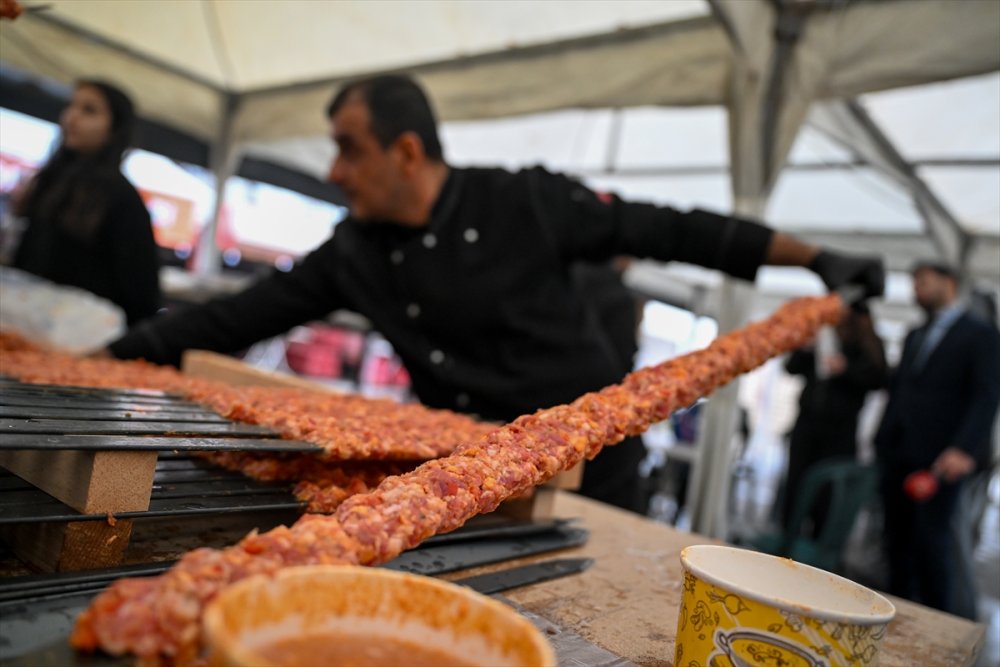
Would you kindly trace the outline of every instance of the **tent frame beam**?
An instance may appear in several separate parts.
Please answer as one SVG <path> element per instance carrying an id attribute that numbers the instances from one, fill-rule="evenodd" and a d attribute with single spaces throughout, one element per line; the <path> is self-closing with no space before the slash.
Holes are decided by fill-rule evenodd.
<path id="1" fill-rule="evenodd" d="M 941 258 L 964 271 L 972 248 L 972 237 L 963 229 L 949 209 L 937 197 L 917 172 L 915 164 L 907 160 L 858 101 L 852 100 L 828 102 L 815 109 L 810 119 L 810 124 L 904 187 L 910 194 L 924 224 L 925 229 L 937 248 Z"/>
<path id="2" fill-rule="evenodd" d="M 205 87 L 215 92 L 223 95 L 228 92 L 224 88 L 204 77 L 133 48 L 118 41 L 88 30 L 50 13 L 41 12 L 32 15 L 33 19 L 47 23 L 89 42 L 95 43 L 152 67 L 165 71 L 188 81 Z"/>
<path id="3" fill-rule="evenodd" d="M 916 205 L 924 221 L 925 227 L 946 260 L 950 261 L 964 269 L 971 245 L 969 237 L 951 212 L 917 173 L 913 165 L 906 160 L 864 108 L 855 100 L 849 100 L 846 105 L 848 110 L 885 158 L 907 178 Z M 957 256 L 949 256 L 950 242 L 957 244 Z M 953 239 L 945 239 L 947 235 Z"/>
<path id="4" fill-rule="evenodd" d="M 674 165 L 632 167 L 596 168 L 573 170 L 574 176 L 582 177 L 618 176 L 623 177 L 639 177 L 724 175 L 730 172 L 729 164 L 682 164 Z M 851 171 L 862 168 L 872 168 L 876 166 L 864 159 L 857 157 L 840 162 L 788 162 L 781 169 L 785 172 L 796 172 Z M 914 167 L 934 167 L 951 168 L 955 167 L 974 168 L 1000 168 L 1000 159 L 986 158 L 969 158 L 941 159 L 935 158 L 918 160 L 909 163 Z"/>
<path id="5" fill-rule="evenodd" d="M 567 51 L 588 48 L 611 46 L 644 38 L 652 38 L 716 26 L 711 16 L 699 16 L 692 18 L 617 30 L 613 32 L 577 37 L 540 44 L 517 46 L 464 56 L 429 61 L 397 67 L 381 68 L 348 74 L 300 80 L 292 83 L 248 88 L 240 93 L 247 97 L 264 96 L 312 89 L 318 86 L 335 86 L 345 81 L 403 71 L 419 75 L 445 70 L 460 70 L 493 63 L 522 59 L 528 60 L 548 55 L 560 54 Z"/>

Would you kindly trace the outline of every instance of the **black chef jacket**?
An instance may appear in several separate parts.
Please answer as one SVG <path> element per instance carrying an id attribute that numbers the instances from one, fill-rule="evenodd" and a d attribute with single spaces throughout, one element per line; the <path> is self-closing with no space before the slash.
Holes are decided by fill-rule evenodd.
<path id="1" fill-rule="evenodd" d="M 425 228 L 416 229 L 384 221 L 344 220 L 330 239 L 286 274 L 276 273 L 241 293 L 144 322 L 110 346 L 116 356 L 177 364 L 184 348 L 235 351 L 343 307 L 364 314 L 391 343 L 408 368 L 415 393 L 425 405 L 471 413 L 488 420 L 509 421 L 522 414 L 565 402 L 620 380 L 629 371 L 629 350 L 601 322 L 602 313 L 571 270 L 581 262 L 604 262 L 617 255 L 682 261 L 724 271 L 737 278 L 752 279 L 765 258 L 772 232 L 760 224 L 696 210 L 685 214 L 670 208 L 600 197 L 570 178 L 537 168 L 513 173 L 498 169 L 452 169 Z M 585 468 L 581 493 L 623 507 L 644 511 L 638 493 L 637 465 L 644 453 L 640 439 L 634 437 L 604 452 Z"/>
<path id="2" fill-rule="evenodd" d="M 364 314 L 391 343 L 409 370 L 414 391 L 423 404 L 476 414 L 485 419 L 507 421 L 519 415 L 572 400 L 582 394 L 621 380 L 625 370 L 593 307 L 571 277 L 570 266 L 578 261 L 603 261 L 618 255 L 682 261 L 722 270 L 736 277 L 752 279 L 764 259 L 772 232 L 759 224 L 700 211 L 684 213 L 668 208 L 601 197 L 570 178 L 535 168 L 513 173 L 499 169 L 452 169 L 426 227 L 416 229 L 382 221 L 344 220 L 332 237 L 286 274 L 276 273 L 241 293 L 170 314 L 140 325 L 110 347 L 115 356 L 176 364 L 186 347 L 231 352 L 342 308 Z"/>
<path id="3" fill-rule="evenodd" d="M 393 346 L 410 372 L 415 393 L 425 405 L 475 413 L 486 419 L 506 420 L 566 401 L 622 379 L 622 366 L 588 299 L 577 290 L 568 269 L 577 260 L 602 261 L 618 255 L 682 261 L 722 270 L 736 277 L 752 279 L 765 257 L 772 231 L 755 223 L 699 211 L 686 212 L 598 196 L 572 179 L 537 168 L 512 173 L 498 169 L 452 169 L 426 227 L 416 229 L 387 222 L 344 220 L 333 236 L 288 273 L 277 273 L 238 294 L 152 320 L 136 328 L 110 347 L 115 356 L 177 364 L 184 348 L 231 352 L 343 307 L 366 315 Z"/>

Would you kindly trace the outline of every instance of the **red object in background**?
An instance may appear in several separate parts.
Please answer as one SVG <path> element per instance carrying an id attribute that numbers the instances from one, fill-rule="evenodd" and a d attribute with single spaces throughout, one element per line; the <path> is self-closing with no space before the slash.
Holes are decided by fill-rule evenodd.
<path id="1" fill-rule="evenodd" d="M 0 0 L 0 18 L 14 20 L 24 12 L 24 7 L 20 3 L 15 0 Z"/>
<path id="2" fill-rule="evenodd" d="M 927 470 L 921 470 L 909 474 L 905 479 L 903 485 L 904 492 L 915 502 L 924 502 L 930 499 L 937 493 L 939 485 L 939 480 L 933 473 Z"/>
<path id="3" fill-rule="evenodd" d="M 368 335 L 351 329 L 320 324 L 312 324 L 295 330 L 286 343 L 285 354 L 288 365 L 295 373 L 322 378 L 337 378 L 355 382 L 362 388 L 374 389 L 383 388 L 407 389 L 410 385 L 410 377 L 401 360 L 394 352 L 390 344 L 377 334 Z"/>
<path id="4" fill-rule="evenodd" d="M 410 377 L 401 360 L 394 352 L 390 344 L 379 336 L 373 336 L 369 340 L 360 371 L 359 382 L 362 387 L 374 388 L 383 387 L 392 387 L 405 388 L 410 386 Z"/>
<path id="5" fill-rule="evenodd" d="M 336 378 L 341 376 L 341 360 L 337 349 L 302 341 L 289 341 L 286 347 L 286 360 L 290 368 L 299 374 L 316 377 Z"/>
<path id="6" fill-rule="evenodd" d="M 290 339 L 286 347 L 286 359 L 290 367 L 298 373 L 317 377 L 355 379 L 364 348 L 364 335 L 356 331 L 320 325 L 311 325 L 305 328 L 306 334 Z"/>

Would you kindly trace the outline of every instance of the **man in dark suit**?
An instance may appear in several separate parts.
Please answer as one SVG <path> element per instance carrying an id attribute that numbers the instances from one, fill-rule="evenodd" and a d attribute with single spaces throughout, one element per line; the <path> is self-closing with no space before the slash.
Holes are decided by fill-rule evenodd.
<path id="1" fill-rule="evenodd" d="M 913 270 L 915 300 L 927 314 L 927 322 L 907 334 L 901 359 L 890 385 L 889 399 L 875 441 L 883 475 L 882 490 L 885 512 L 885 534 L 889 568 L 889 592 L 949 612 L 974 617 L 976 611 L 957 607 L 955 591 L 957 570 L 952 525 L 962 487 L 970 473 L 987 461 L 991 429 L 1000 399 L 1000 335 L 992 325 L 968 313 L 959 298 L 959 274 L 949 266 L 934 262 L 919 262 Z M 908 474 L 927 469 L 939 479 L 938 491 L 927 500 L 914 500 L 903 489 Z"/>

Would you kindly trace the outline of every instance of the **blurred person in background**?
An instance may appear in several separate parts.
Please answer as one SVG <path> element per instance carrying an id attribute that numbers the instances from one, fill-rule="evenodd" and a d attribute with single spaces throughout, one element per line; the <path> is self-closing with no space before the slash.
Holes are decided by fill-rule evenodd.
<path id="1" fill-rule="evenodd" d="M 130 326 L 155 314 L 160 306 L 159 267 L 150 216 L 138 192 L 121 172 L 121 160 L 132 139 L 136 116 L 131 101 L 120 89 L 99 80 L 78 81 L 70 102 L 60 116 L 61 138 L 55 153 L 13 201 L 13 212 L 27 222 L 13 253 L 12 266 L 59 284 L 78 287 L 113 302 L 123 310 Z"/>
<path id="2" fill-rule="evenodd" d="M 789 455 L 781 515 L 785 526 L 800 496 L 800 484 L 807 470 L 816 463 L 831 459 L 856 459 L 858 418 L 869 392 L 884 388 L 888 382 L 888 370 L 883 343 L 876 333 L 870 312 L 864 304 L 855 304 L 845 315 L 833 332 L 835 345 L 826 351 L 816 342 L 791 353 L 784 366 L 788 373 L 801 376 L 806 380 L 799 399 L 799 412 L 789 440 Z M 813 534 L 820 533 L 830 500 L 828 492 L 819 498 L 810 516 Z"/>
<path id="3" fill-rule="evenodd" d="M 880 260 L 828 253 L 749 220 L 699 211 L 688 212 L 597 195 L 576 180 L 538 168 L 515 172 L 486 168 L 453 168 L 445 162 L 431 105 L 418 84 L 407 76 L 387 75 L 346 84 L 326 109 L 339 151 L 330 176 L 350 201 L 350 216 L 338 225 L 334 236 L 289 272 L 266 278 L 244 292 L 143 323 L 109 346 L 114 356 L 177 364 L 185 348 L 231 352 L 343 307 L 365 315 L 403 359 L 417 396 L 426 406 L 456 410 L 503 423 L 620 381 L 631 365 L 629 347 L 601 321 L 624 299 L 606 299 L 600 307 L 570 273 L 579 261 L 607 263 L 620 255 L 699 264 L 750 281 L 761 264 L 809 266 L 832 288 L 850 282 L 860 283 L 870 296 L 882 293 L 885 272 Z M 646 451 L 637 436 L 604 451 L 584 468 L 582 494 L 634 511 L 641 502 L 638 466 Z M 622 330 L 634 336 L 635 310 L 627 305 Z"/>
<path id="4" fill-rule="evenodd" d="M 952 613 L 976 620 L 976 608 L 962 589 L 963 573 L 970 569 L 970 563 L 960 562 L 962 551 L 955 543 L 969 541 L 955 532 L 972 530 L 966 522 L 955 521 L 964 487 L 973 472 L 989 464 L 991 431 L 1000 401 L 1000 335 L 994 326 L 971 314 L 959 296 L 959 275 L 954 268 L 940 262 L 922 261 L 912 270 L 916 303 L 926 312 L 926 322 L 906 335 L 900 363 L 891 380 L 888 401 L 874 442 L 882 471 L 882 494 L 885 512 L 885 540 L 889 569 L 889 592 Z M 928 498 L 917 495 L 907 481 L 911 474 L 927 470 L 937 478 L 937 489 Z"/>

